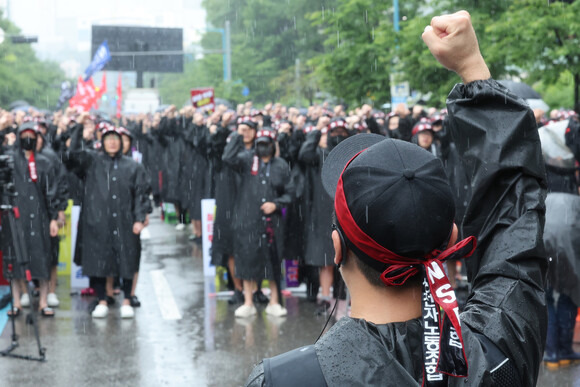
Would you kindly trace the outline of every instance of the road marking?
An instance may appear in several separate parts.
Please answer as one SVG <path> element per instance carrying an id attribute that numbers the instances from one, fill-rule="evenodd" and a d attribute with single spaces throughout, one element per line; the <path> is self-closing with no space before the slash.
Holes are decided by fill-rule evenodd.
<path id="1" fill-rule="evenodd" d="M 163 272 L 163 270 L 152 270 L 150 273 L 154 289 L 162 316 L 164 320 L 180 320 L 182 316 L 178 308 L 172 293 L 171 289 Z"/>

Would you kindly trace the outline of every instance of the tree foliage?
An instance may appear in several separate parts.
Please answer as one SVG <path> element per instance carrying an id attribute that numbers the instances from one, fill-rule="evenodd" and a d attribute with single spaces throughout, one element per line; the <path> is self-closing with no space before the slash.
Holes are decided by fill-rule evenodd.
<path id="1" fill-rule="evenodd" d="M 298 87 L 301 101 L 311 103 L 319 90 L 346 102 L 358 104 L 369 100 L 381 104 L 390 100 L 390 78 L 409 82 L 411 89 L 427 97 L 430 104 L 442 105 L 451 87 L 461 80 L 455 74 L 441 67 L 433 57 L 421 39 L 422 32 L 433 16 L 465 9 L 470 12 L 483 54 L 494 78 L 498 79 L 514 77 L 530 84 L 546 94 L 549 103 L 571 107 L 571 100 L 566 93 L 578 94 L 580 79 L 580 24 L 576 21 L 580 13 L 580 1 L 528 0 L 444 0 L 440 1 L 416 0 L 400 1 L 400 33 L 394 33 L 392 0 L 209 0 L 203 0 L 210 26 L 222 28 L 227 19 L 231 24 L 232 58 L 232 82 L 226 85 L 223 81 L 223 67 L 221 55 L 207 55 L 200 61 L 187 65 L 185 74 L 168 83 L 163 87 L 182 93 L 197 85 L 214 85 L 221 95 L 236 102 L 244 101 L 240 90 L 247 85 L 250 91 L 249 99 L 259 102 L 275 100 L 296 103 Z M 209 31 L 202 40 L 203 48 L 215 50 L 221 48 L 221 34 Z M 295 74 L 296 59 L 300 59 L 300 77 L 297 85 Z M 553 85 L 562 85 L 563 91 L 557 91 Z M 569 88 L 564 79 L 575 85 Z"/>
<path id="2" fill-rule="evenodd" d="M 39 60 L 29 44 L 12 44 L 8 36 L 0 46 L 0 106 L 7 108 L 10 103 L 17 100 L 24 100 L 39 108 L 46 109 L 54 109 L 60 93 L 60 84 L 64 79 L 64 74 L 56 63 Z M 6 19 L 2 19 L 0 13 L 0 26 L 7 35 L 16 35 L 20 33 L 20 29 Z"/>

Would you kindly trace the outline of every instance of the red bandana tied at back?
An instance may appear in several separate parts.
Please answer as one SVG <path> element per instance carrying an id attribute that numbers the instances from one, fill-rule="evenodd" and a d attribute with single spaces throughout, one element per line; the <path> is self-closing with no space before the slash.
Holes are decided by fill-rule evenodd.
<path id="1" fill-rule="evenodd" d="M 424 277 L 422 302 L 423 334 L 423 352 L 424 370 L 423 385 L 430 386 L 447 385 L 447 376 L 466 377 L 468 369 L 461 330 L 458 306 L 455 294 L 445 273 L 442 262 L 448 259 L 459 259 L 471 256 L 476 248 L 476 239 L 470 236 L 444 251 L 434 250 L 422 259 L 418 259 L 402 257 L 380 245 L 362 230 L 355 221 L 348 206 L 344 192 L 342 175 L 348 166 L 363 150 L 354 156 L 346 165 L 338 181 L 335 197 L 335 210 L 338 222 L 346 237 L 367 256 L 375 260 L 389 265 L 381 275 L 381 280 L 388 286 L 402 286 L 408 279 L 421 271 Z M 444 311 L 443 317 L 439 309 Z"/>

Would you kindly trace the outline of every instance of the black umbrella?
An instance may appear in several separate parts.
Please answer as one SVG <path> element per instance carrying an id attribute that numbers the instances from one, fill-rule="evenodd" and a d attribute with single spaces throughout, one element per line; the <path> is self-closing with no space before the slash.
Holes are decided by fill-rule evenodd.
<path id="1" fill-rule="evenodd" d="M 542 99 L 541 95 L 535 91 L 532 87 L 524 83 L 508 80 L 501 80 L 497 81 L 507 88 L 513 93 L 523 99 Z"/>
<path id="2" fill-rule="evenodd" d="M 547 254 L 551 259 L 548 272 L 548 285 L 558 292 L 568 295 L 576 304 L 580 304 L 580 238 L 576 237 L 580 234 L 580 196 L 566 193 L 549 193 L 546 200 L 546 216 L 545 229 L 543 237 Z"/>
<path id="3" fill-rule="evenodd" d="M 12 110 L 18 107 L 25 106 L 30 106 L 30 103 L 27 102 L 23 100 L 19 100 L 12 102 L 9 106 L 9 110 Z"/>

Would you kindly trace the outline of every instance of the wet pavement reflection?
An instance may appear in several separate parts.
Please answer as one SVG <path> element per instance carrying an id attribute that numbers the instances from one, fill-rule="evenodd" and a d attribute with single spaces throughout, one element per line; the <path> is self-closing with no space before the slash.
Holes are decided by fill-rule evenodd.
<path id="1" fill-rule="evenodd" d="M 54 319 L 38 318 L 42 345 L 46 348 L 46 361 L 43 363 L 0 357 L 1 386 L 234 386 L 243 385 L 254 364 L 260 360 L 315 341 L 326 321 L 326 317 L 316 315 L 316 305 L 307 301 L 303 293 L 295 293 L 285 298 L 288 316 L 280 318 L 266 315 L 259 305 L 258 314 L 251 319 L 234 318 L 235 305 L 228 305 L 227 296 L 222 295 L 223 283 L 217 278 L 204 278 L 201 248 L 188 240 L 186 232 L 175 231 L 174 226 L 163 223 L 156 212 L 149 227 L 152 238 L 144 244 L 137 294 L 142 303 L 133 320 L 122 320 L 119 314 L 120 296 L 116 296 L 116 304 L 110 308 L 107 318 L 100 320 L 91 318 L 87 308 L 94 298 L 72 294 L 67 277 L 59 278 L 58 294 L 61 302 Z M 538 386 L 580 386 L 580 365 L 553 371 L 541 368 Z M 20 345 L 15 353 L 33 355 L 38 354 L 32 326 L 25 324 L 25 318 L 22 314 L 15 323 Z M 0 349 L 7 348 L 12 330 L 9 322 L 4 329 L 0 338 Z M 580 332 L 577 328 L 576 339 L 580 339 Z"/>

